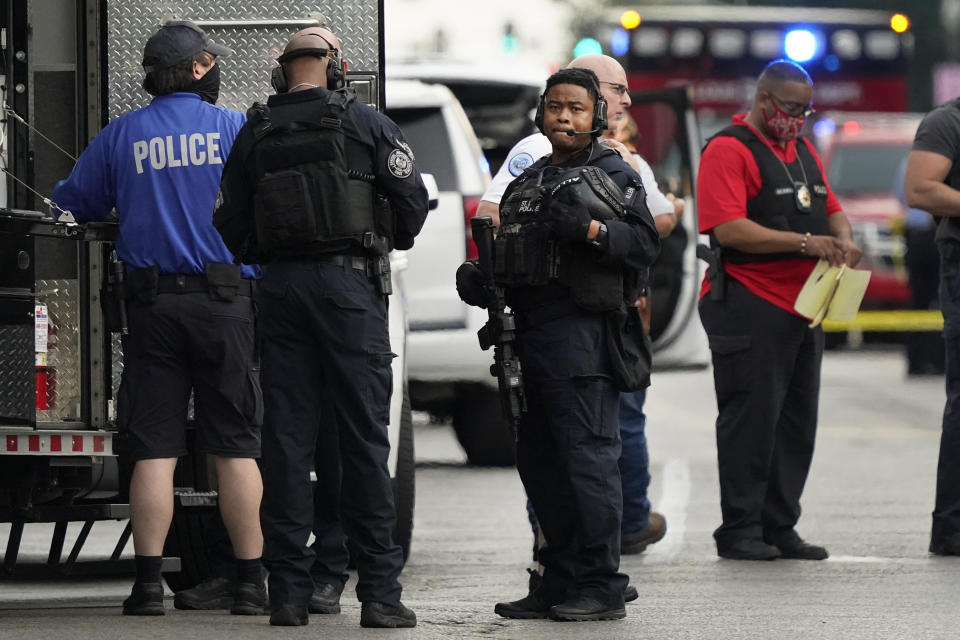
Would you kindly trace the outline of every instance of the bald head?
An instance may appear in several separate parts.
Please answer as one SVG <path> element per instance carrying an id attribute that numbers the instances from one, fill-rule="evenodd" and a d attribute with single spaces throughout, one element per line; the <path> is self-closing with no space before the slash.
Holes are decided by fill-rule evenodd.
<path id="1" fill-rule="evenodd" d="M 336 58 L 340 56 L 340 41 L 330 30 L 320 27 L 308 27 L 297 32 L 293 35 L 283 50 L 283 54 L 280 59 L 288 80 L 288 86 L 295 86 L 299 84 L 309 84 L 326 87 L 326 67 L 329 62 L 327 58 Z M 306 52 L 318 49 L 327 49 L 327 57 L 319 57 L 319 52 L 311 53 Z M 290 60 L 283 60 L 289 54 L 294 54 Z M 296 52 L 304 52 L 297 57 Z"/>
<path id="2" fill-rule="evenodd" d="M 609 56 L 600 54 L 588 54 L 576 58 L 567 65 L 567 68 L 578 68 L 592 70 L 602 81 L 611 76 L 616 76 L 625 75 L 623 68 L 617 60 Z"/>
<path id="3" fill-rule="evenodd" d="M 308 27 L 295 33 L 284 48 L 284 54 L 301 49 L 318 48 L 336 49 L 339 54 L 340 46 L 338 38 L 329 30 L 321 27 Z"/>
<path id="4" fill-rule="evenodd" d="M 792 61 L 782 59 L 771 62 L 764 68 L 757 81 L 757 91 L 773 91 L 787 83 L 795 83 L 812 86 L 812 81 L 808 73 L 798 64 Z"/>
<path id="5" fill-rule="evenodd" d="M 576 58 L 568 64 L 566 68 L 575 68 L 586 69 L 594 72 L 600 83 L 601 94 L 607 103 L 608 130 L 604 133 L 609 137 L 615 133 L 617 125 L 631 104 L 626 74 L 621 64 L 615 59 L 609 56 L 600 54 L 588 54 Z"/>

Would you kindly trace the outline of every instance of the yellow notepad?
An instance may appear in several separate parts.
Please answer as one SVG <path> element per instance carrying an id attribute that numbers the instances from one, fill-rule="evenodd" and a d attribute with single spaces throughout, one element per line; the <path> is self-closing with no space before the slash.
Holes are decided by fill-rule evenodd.
<path id="1" fill-rule="evenodd" d="M 794 307 L 797 312 L 811 319 L 810 327 L 816 327 L 826 318 L 832 321 L 849 322 L 855 319 L 870 280 L 871 271 L 851 268 L 846 266 L 831 267 L 826 260 L 820 260 L 811 273 L 797 298 Z"/>

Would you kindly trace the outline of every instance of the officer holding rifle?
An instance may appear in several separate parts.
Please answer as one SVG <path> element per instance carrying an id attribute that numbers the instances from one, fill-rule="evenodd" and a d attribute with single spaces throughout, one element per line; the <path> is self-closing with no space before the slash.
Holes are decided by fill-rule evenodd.
<path id="1" fill-rule="evenodd" d="M 606 108 L 595 73 L 584 69 L 563 69 L 549 78 L 535 118 L 538 127 L 550 141 L 553 153 L 529 166 L 507 189 L 500 207 L 500 225 L 494 247 L 492 268 L 482 265 L 504 291 L 504 301 L 516 315 L 516 349 L 524 378 L 517 448 L 518 470 L 548 542 L 538 556 L 545 569 L 541 585 L 521 600 L 498 603 L 494 611 L 505 617 L 568 620 L 607 620 L 625 617 L 624 598 L 627 576 L 619 572 L 622 499 L 617 461 L 620 453 L 618 414 L 619 391 L 641 389 L 649 382 L 649 352 L 634 303 L 640 288 L 640 272 L 656 259 L 660 240 L 645 202 L 641 179 L 617 153 L 597 143 L 597 137 L 606 127 Z M 478 280 L 465 275 L 474 268 L 467 263 L 458 278 L 465 302 L 486 304 L 489 299 L 469 284 Z"/>

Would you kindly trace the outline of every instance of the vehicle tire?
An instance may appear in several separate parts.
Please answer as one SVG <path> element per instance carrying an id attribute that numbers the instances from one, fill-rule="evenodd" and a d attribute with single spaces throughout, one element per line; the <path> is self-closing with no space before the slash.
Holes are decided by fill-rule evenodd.
<path id="1" fill-rule="evenodd" d="M 207 534 L 212 530 L 212 520 L 217 517 L 215 507 L 193 507 L 185 508 L 179 505 L 179 501 L 175 501 L 173 516 L 170 529 L 163 550 L 164 557 L 180 557 L 181 571 L 164 573 L 163 577 L 174 592 L 190 588 L 212 576 L 212 570 L 208 557 Z M 174 477 L 174 488 L 202 492 L 212 491 L 214 486 L 209 473 L 206 455 L 195 455 L 191 453 L 178 461 Z M 191 429 L 188 433 L 188 450 L 193 451 L 192 438 L 195 431 Z"/>
<path id="2" fill-rule="evenodd" d="M 404 562 L 408 559 L 410 553 L 414 520 L 415 492 L 415 476 L 414 435 L 412 415 L 409 393 L 405 388 L 404 392 L 399 435 L 397 467 L 395 476 L 392 480 L 394 499 L 396 511 L 396 522 L 394 532 L 394 542 L 400 545 L 403 551 Z"/>
<path id="3" fill-rule="evenodd" d="M 516 465 L 515 442 L 510 428 L 503 414 L 498 391 L 481 384 L 464 384 L 458 390 L 453 411 L 453 426 L 460 444 L 464 450 L 471 465 L 504 467 Z"/>

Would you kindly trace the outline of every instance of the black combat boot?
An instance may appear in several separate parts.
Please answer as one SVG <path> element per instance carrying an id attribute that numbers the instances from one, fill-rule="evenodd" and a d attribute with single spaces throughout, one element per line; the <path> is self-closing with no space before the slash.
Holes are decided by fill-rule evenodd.
<path id="1" fill-rule="evenodd" d="M 417 626 L 417 619 L 415 613 L 400 602 L 395 605 L 378 602 L 362 602 L 360 625 L 367 628 L 408 628 Z"/>
<path id="2" fill-rule="evenodd" d="M 562 603 L 552 607 L 550 611 L 550 617 L 555 620 L 562 621 L 597 621 L 622 619 L 626 617 L 625 607 L 614 608 L 591 597 L 581 595 L 573 597 Z"/>
<path id="3" fill-rule="evenodd" d="M 333 585 L 321 583 L 315 586 L 314 590 L 309 602 L 308 608 L 310 613 L 319 614 L 339 614 L 341 611 L 340 599 L 341 595 Z"/>

